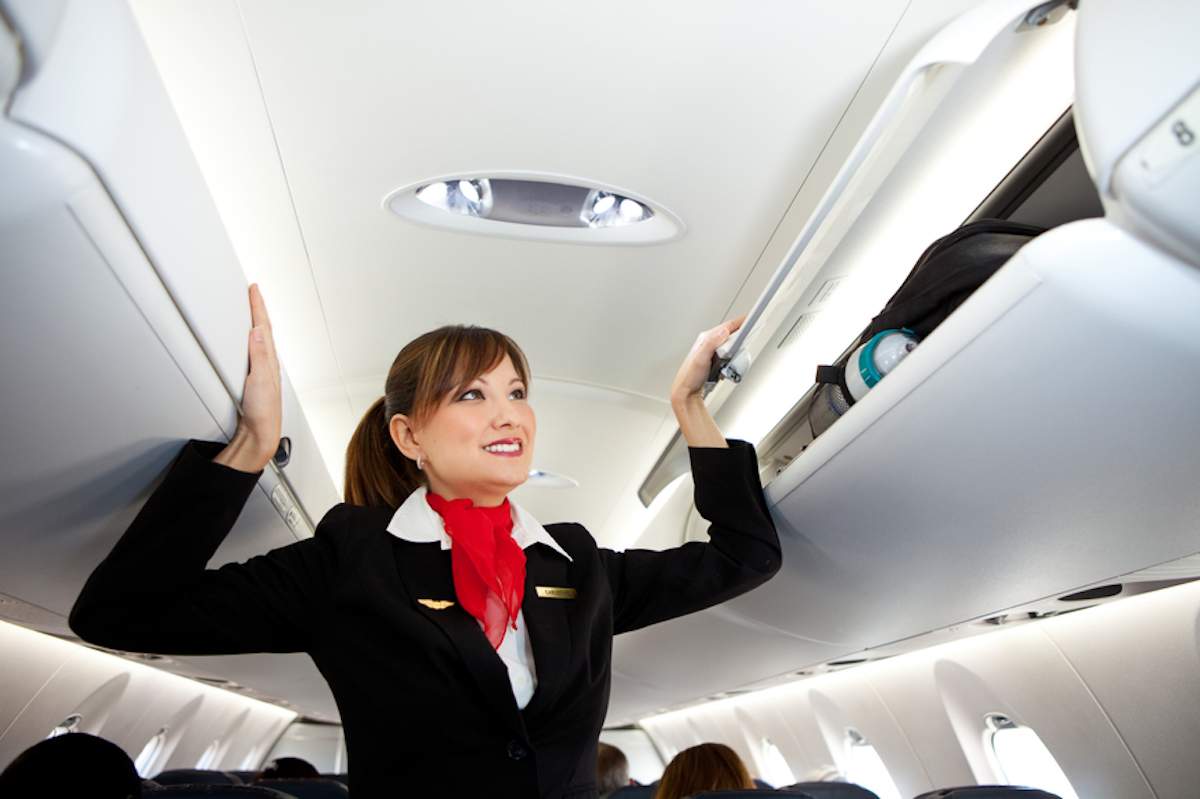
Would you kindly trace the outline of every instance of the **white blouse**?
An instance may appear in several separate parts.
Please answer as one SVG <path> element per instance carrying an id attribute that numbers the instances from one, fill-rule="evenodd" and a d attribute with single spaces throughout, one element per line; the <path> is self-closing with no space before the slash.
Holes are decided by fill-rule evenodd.
<path id="1" fill-rule="evenodd" d="M 421 486 L 413 492 L 397 510 L 386 529 L 390 533 L 403 540 L 415 543 L 440 543 L 441 550 L 451 550 L 452 540 L 446 532 L 442 518 L 426 501 L 427 489 Z M 532 646 L 526 631 L 523 613 L 519 610 L 515 629 L 509 628 L 496 652 L 506 667 L 517 706 L 522 710 L 527 706 L 537 686 L 537 680 Z M 543 543 L 570 561 L 571 557 L 528 512 L 510 500 L 513 519 L 512 537 L 523 550 L 536 543 Z"/>

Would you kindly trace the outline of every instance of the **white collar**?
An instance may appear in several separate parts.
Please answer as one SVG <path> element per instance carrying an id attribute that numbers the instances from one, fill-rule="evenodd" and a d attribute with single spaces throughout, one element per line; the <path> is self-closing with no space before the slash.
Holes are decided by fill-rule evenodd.
<path id="1" fill-rule="evenodd" d="M 396 511 L 386 529 L 391 534 L 403 540 L 415 543 L 440 543 L 442 551 L 451 549 L 451 540 L 445 529 L 442 518 L 429 504 L 426 499 L 427 491 L 426 487 L 417 487 Z M 525 549 L 536 543 L 543 543 L 560 554 L 568 560 L 574 562 L 571 557 L 540 524 L 534 517 L 517 504 L 509 500 L 513 518 L 512 536 L 521 548 Z"/>

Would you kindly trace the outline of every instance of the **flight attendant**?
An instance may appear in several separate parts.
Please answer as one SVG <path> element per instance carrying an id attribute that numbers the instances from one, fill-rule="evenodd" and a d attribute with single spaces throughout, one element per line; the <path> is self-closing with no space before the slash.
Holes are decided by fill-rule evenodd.
<path id="1" fill-rule="evenodd" d="M 116 546 L 90 577 L 70 615 L 70 626 L 82 639 L 121 650 L 175 654 L 307 652 L 330 685 L 345 728 L 353 796 L 595 797 L 597 739 L 606 714 L 610 689 L 612 636 L 718 604 L 766 582 L 780 567 L 780 545 L 761 489 L 755 452 L 747 442 L 725 439 L 704 406 L 701 391 L 713 352 L 741 323 L 735 319 L 700 335 L 677 373 L 671 391 L 671 404 L 689 448 L 697 509 L 711 523 L 709 543 L 694 542 L 666 551 L 602 549 L 579 523 L 542 524 L 506 497 L 529 475 L 536 432 L 525 356 L 509 337 L 481 327 L 449 326 L 424 334 L 403 348 L 389 370 L 384 395 L 366 412 L 347 451 L 346 502 L 327 511 L 312 538 L 212 571 L 205 566 L 234 523 L 281 438 L 280 373 L 266 308 L 257 286 L 251 286 L 250 362 L 238 428 L 229 444 L 190 440 Z"/>

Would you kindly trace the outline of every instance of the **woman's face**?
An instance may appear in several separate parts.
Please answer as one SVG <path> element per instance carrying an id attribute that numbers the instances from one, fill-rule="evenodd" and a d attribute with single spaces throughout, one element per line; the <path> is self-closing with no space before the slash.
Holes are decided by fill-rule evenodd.
<path id="1" fill-rule="evenodd" d="M 424 467 L 432 491 L 448 499 L 471 498 L 476 505 L 493 506 L 500 504 L 508 493 L 526 481 L 530 470 L 536 427 L 535 415 L 527 399 L 527 387 L 506 355 L 493 370 L 476 378 L 460 393 L 446 397 L 431 416 L 413 435 L 425 462 Z"/>

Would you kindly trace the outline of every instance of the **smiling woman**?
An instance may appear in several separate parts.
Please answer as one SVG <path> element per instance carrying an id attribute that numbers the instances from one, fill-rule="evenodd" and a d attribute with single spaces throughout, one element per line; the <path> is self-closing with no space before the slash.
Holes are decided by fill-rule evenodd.
<path id="1" fill-rule="evenodd" d="M 710 542 L 692 542 L 668 551 L 601 549 L 582 524 L 542 524 L 507 496 L 528 477 L 537 425 L 528 401 L 529 369 L 521 349 L 505 335 L 480 327 L 450 326 L 426 333 L 401 349 L 388 375 L 384 394 L 362 418 L 348 450 L 347 499 L 323 517 L 314 537 L 214 571 L 204 567 L 233 524 L 278 445 L 282 414 L 279 367 L 266 306 L 256 286 L 251 286 L 250 362 L 238 428 L 230 443 L 191 441 L 112 552 L 92 574 L 70 614 L 71 628 L 85 640 L 125 650 L 181 653 L 308 652 L 330 685 L 345 727 L 353 791 L 358 798 L 406 792 L 458 796 L 477 791 L 481 774 L 497 796 L 595 797 L 597 742 L 608 707 L 613 636 L 721 603 L 768 580 L 780 567 L 780 546 L 761 488 L 753 446 L 723 438 L 700 397 L 714 351 L 741 323 L 734 320 L 700 334 L 674 378 L 671 403 L 690 452 L 698 512 L 711 521 Z"/>
<path id="2" fill-rule="evenodd" d="M 532 459 L 536 421 L 528 402 L 529 370 L 525 356 L 513 340 L 495 331 L 470 326 L 448 326 L 426 333 L 406 345 L 396 357 L 388 373 L 384 396 L 371 405 L 356 429 L 347 450 L 345 484 L 348 503 L 398 507 L 417 486 L 427 486 L 448 499 L 458 499 L 460 489 L 479 505 L 496 505 L 527 478 Z M 503 460 L 483 448 L 499 443 L 518 443 L 517 453 L 503 453 Z"/>

